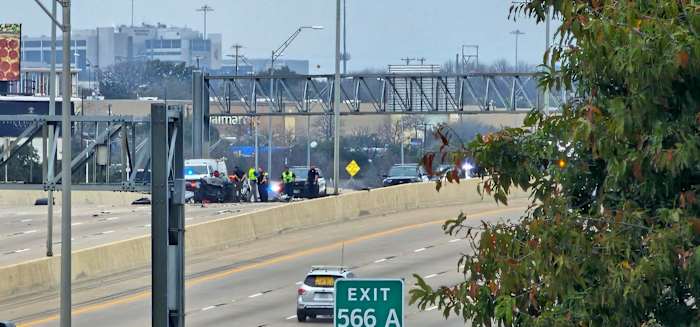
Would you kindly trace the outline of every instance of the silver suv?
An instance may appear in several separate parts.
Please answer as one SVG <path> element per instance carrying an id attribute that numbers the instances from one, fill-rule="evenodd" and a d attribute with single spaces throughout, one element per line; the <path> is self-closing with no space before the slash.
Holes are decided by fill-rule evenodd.
<path id="1" fill-rule="evenodd" d="M 318 316 L 332 316 L 334 307 L 334 284 L 337 279 L 350 278 L 355 278 L 355 276 L 347 267 L 337 266 L 313 266 L 298 290 L 297 305 L 297 318 L 299 322 L 304 322 L 308 318 L 314 319 Z"/>

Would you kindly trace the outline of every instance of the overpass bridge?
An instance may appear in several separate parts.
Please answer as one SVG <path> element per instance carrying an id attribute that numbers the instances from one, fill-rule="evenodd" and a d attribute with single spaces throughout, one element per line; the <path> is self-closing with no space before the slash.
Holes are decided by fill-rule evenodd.
<path id="1" fill-rule="evenodd" d="M 473 73 L 469 74 L 358 74 L 341 75 L 340 89 L 342 106 L 340 110 L 341 115 L 404 114 L 418 114 L 423 115 L 509 113 L 526 112 L 534 108 L 542 108 L 545 102 L 537 81 L 538 73 Z M 194 93 L 193 105 L 195 112 L 202 110 L 205 114 L 223 116 L 232 115 L 243 116 L 330 115 L 334 110 L 334 75 L 288 75 L 224 76 L 210 75 L 195 71 L 193 79 Z M 565 91 L 550 92 L 550 103 L 558 107 L 568 99 Z M 209 102 L 215 104 L 212 109 Z"/>

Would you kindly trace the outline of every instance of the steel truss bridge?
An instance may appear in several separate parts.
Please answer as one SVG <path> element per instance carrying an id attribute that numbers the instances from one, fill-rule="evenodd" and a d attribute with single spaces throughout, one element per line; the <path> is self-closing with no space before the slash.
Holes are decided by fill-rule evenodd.
<path id="1" fill-rule="evenodd" d="M 73 190 L 94 190 L 136 192 L 150 192 L 150 184 L 143 172 L 149 170 L 151 155 L 151 139 L 148 135 L 151 125 L 150 119 L 127 116 L 71 116 L 73 147 L 81 150 L 71 159 L 71 172 L 75 173 L 88 164 L 101 152 L 106 152 L 108 158 L 103 175 L 98 181 L 93 173 L 93 183 L 73 183 Z M 59 191 L 61 187 L 60 165 L 55 167 L 58 157 L 58 145 L 61 134 L 61 115 L 0 115 L 0 123 L 24 127 L 23 131 L 7 145 L 0 145 L 0 171 L 15 157 L 23 146 L 31 146 L 34 140 L 40 139 L 42 147 L 42 183 L 36 184 L 17 182 L 0 183 L 0 189 Z M 89 139 L 86 145 L 82 143 L 81 133 Z M 110 160 L 118 153 L 119 160 Z M 113 178 L 114 174 L 120 177 Z"/>
<path id="2" fill-rule="evenodd" d="M 521 113 L 544 106 L 543 92 L 537 85 L 538 73 L 474 73 L 455 75 L 429 74 L 361 74 L 343 75 L 340 88 L 342 108 L 341 115 L 402 114 L 474 114 L 497 113 Z M 204 108 L 205 115 L 270 116 L 297 115 L 328 115 L 333 113 L 334 75 L 220 76 L 195 73 L 194 80 L 195 99 L 194 108 Z M 557 90 L 550 93 L 550 107 L 560 107 L 566 100 L 567 93 Z M 213 103 L 214 108 L 210 109 L 206 98 Z"/>

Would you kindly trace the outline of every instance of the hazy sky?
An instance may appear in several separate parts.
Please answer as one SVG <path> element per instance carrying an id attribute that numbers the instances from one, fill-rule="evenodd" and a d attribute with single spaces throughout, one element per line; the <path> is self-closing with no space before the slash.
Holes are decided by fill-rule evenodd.
<path id="1" fill-rule="evenodd" d="M 526 33 L 520 37 L 519 59 L 534 64 L 541 63 L 545 40 L 544 26 L 536 26 L 533 21 L 521 19 L 517 22 L 507 19 L 510 0 L 347 0 L 348 50 L 352 57 L 348 70 L 371 68 L 385 69 L 387 64 L 399 64 L 402 57 L 425 57 L 429 63 L 443 64 L 446 60 L 453 60 L 463 44 L 479 44 L 481 62 L 489 62 L 503 58 L 514 61 L 515 44 L 514 36 L 508 33 L 517 28 Z M 192 27 L 201 31 L 203 26 L 203 16 L 194 10 L 206 3 L 216 10 L 208 15 L 208 33 L 223 33 L 224 54 L 230 53 L 229 46 L 235 42 L 244 45 L 243 53 L 249 58 L 268 57 L 272 49 L 277 48 L 299 25 L 324 25 L 325 31 L 305 31 L 288 49 L 283 58 L 304 58 L 310 60 L 312 73 L 328 72 L 333 69 L 335 13 L 335 1 L 331 0 L 135 0 L 135 23 L 145 22 Z M 73 28 L 78 29 L 131 23 L 131 0 L 73 0 Z M 23 35 L 50 35 L 50 22 L 33 0 L 2 0 L 3 8 L 0 12 L 0 22 L 23 22 Z M 51 0 L 42 0 L 48 7 Z"/>

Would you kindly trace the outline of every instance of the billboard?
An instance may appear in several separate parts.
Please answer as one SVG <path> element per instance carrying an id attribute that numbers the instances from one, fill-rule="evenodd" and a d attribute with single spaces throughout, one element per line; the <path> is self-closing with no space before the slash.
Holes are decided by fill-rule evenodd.
<path id="1" fill-rule="evenodd" d="M 0 82 L 5 81 L 18 81 L 20 78 L 20 66 L 21 44 L 21 24 L 0 24 Z"/>

